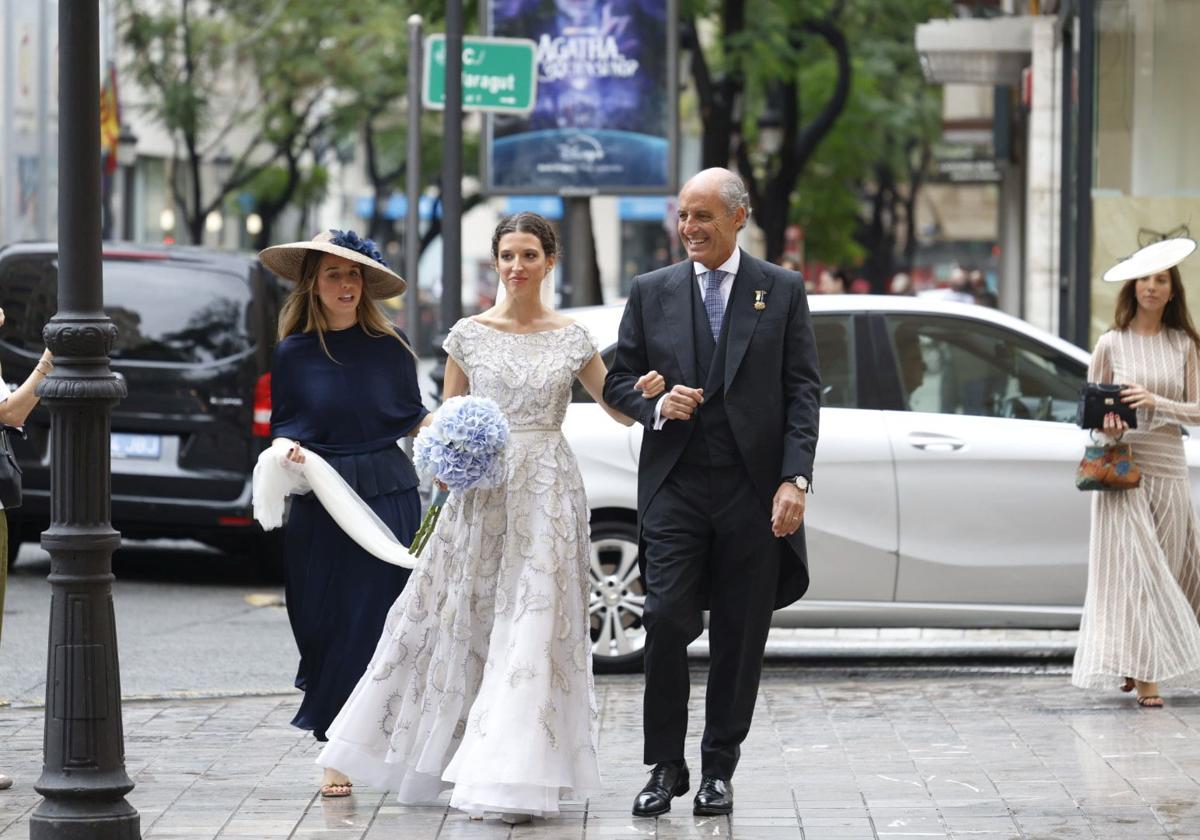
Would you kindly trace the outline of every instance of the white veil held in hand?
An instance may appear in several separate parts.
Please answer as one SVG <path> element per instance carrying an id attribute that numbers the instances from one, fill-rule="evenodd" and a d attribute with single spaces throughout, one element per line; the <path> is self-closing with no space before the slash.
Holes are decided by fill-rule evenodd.
<path id="1" fill-rule="evenodd" d="M 354 491 L 328 462 L 310 450 L 304 449 L 305 461 L 301 464 L 286 459 L 290 444 L 281 440 L 274 443 L 260 454 L 253 472 L 252 486 L 254 516 L 266 531 L 282 525 L 284 503 L 287 495 L 312 492 L 341 529 L 367 552 L 388 563 L 405 568 L 414 568 L 419 560 L 395 536 L 388 527 Z"/>

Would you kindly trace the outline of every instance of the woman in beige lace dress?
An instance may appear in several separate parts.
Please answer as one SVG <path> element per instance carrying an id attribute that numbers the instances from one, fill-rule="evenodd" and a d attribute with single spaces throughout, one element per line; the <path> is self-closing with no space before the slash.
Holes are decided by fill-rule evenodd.
<path id="1" fill-rule="evenodd" d="M 1130 429 L 1114 414 L 1107 415 L 1103 431 L 1110 438 L 1128 441 L 1143 475 L 1139 488 L 1122 492 L 1099 492 L 1093 495 L 1088 587 L 1072 678 L 1073 685 L 1089 688 L 1116 686 L 1127 692 L 1136 689 L 1139 706 L 1162 707 L 1158 683 L 1195 684 L 1200 681 L 1200 534 L 1193 508 L 1180 425 L 1200 425 L 1200 339 L 1188 313 L 1179 268 L 1172 268 L 1127 281 L 1119 294 L 1113 328 L 1101 336 L 1092 357 L 1088 381 L 1125 384 L 1121 399 L 1137 409 L 1137 429 Z"/>

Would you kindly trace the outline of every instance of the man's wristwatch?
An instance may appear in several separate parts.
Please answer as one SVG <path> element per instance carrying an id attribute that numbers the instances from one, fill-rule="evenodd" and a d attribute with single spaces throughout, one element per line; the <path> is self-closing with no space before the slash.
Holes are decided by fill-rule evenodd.
<path id="1" fill-rule="evenodd" d="M 786 479 L 786 482 L 794 484 L 801 492 L 807 492 L 809 485 L 808 479 L 802 475 L 796 475 Z"/>

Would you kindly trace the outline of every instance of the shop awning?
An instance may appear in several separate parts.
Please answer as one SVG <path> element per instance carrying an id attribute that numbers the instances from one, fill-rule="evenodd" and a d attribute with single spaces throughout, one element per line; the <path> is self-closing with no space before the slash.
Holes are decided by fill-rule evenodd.
<path id="1" fill-rule="evenodd" d="M 1031 62 L 1032 15 L 988 18 L 970 18 L 930 21 L 916 26 L 915 45 L 925 77 L 929 82 L 989 85 L 1016 85 L 1020 83 L 1022 70 Z"/>

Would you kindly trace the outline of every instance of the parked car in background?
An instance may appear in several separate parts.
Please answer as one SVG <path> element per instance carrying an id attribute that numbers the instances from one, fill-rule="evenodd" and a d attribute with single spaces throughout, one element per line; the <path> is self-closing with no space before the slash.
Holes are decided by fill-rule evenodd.
<path id="1" fill-rule="evenodd" d="M 287 288 L 252 256 L 192 247 L 105 244 L 102 263 L 105 309 L 118 328 L 110 366 L 126 383 L 129 395 L 113 408 L 111 421 L 112 523 L 123 536 L 138 539 L 164 537 L 197 539 L 275 570 L 278 562 L 274 537 L 265 535 L 251 516 L 251 472 L 259 452 L 269 442 L 270 364 L 278 312 Z M 57 311 L 57 244 L 23 243 L 0 248 L 0 301 L 7 318 L 0 335 L 0 367 L 7 382 L 21 382 L 32 368 L 43 348 L 42 328 Z M 39 405 L 13 445 L 23 472 L 24 503 L 9 514 L 10 563 L 22 541 L 36 541 L 49 524 L 49 412 Z"/>
<path id="2" fill-rule="evenodd" d="M 1089 353 L 1022 321 L 987 308 L 915 298 L 856 295 L 809 298 L 823 381 L 820 438 L 805 520 L 812 586 L 803 600 L 774 614 L 775 626 L 911 626 L 1070 628 L 1078 625 L 1085 588 L 1090 494 L 1078 492 L 1072 482 L 1087 436 L 1073 424 L 1078 393 L 1086 378 Z M 563 426 L 580 464 L 592 515 L 592 634 L 597 668 L 614 670 L 640 667 L 645 634 L 640 621 L 644 594 L 636 561 L 636 470 L 642 427 L 622 427 L 607 418 L 580 387 Z M 605 306 L 567 312 L 592 330 L 611 365 L 622 306 Z M 1200 497 L 1200 438 L 1186 441 L 1195 498 Z"/>

